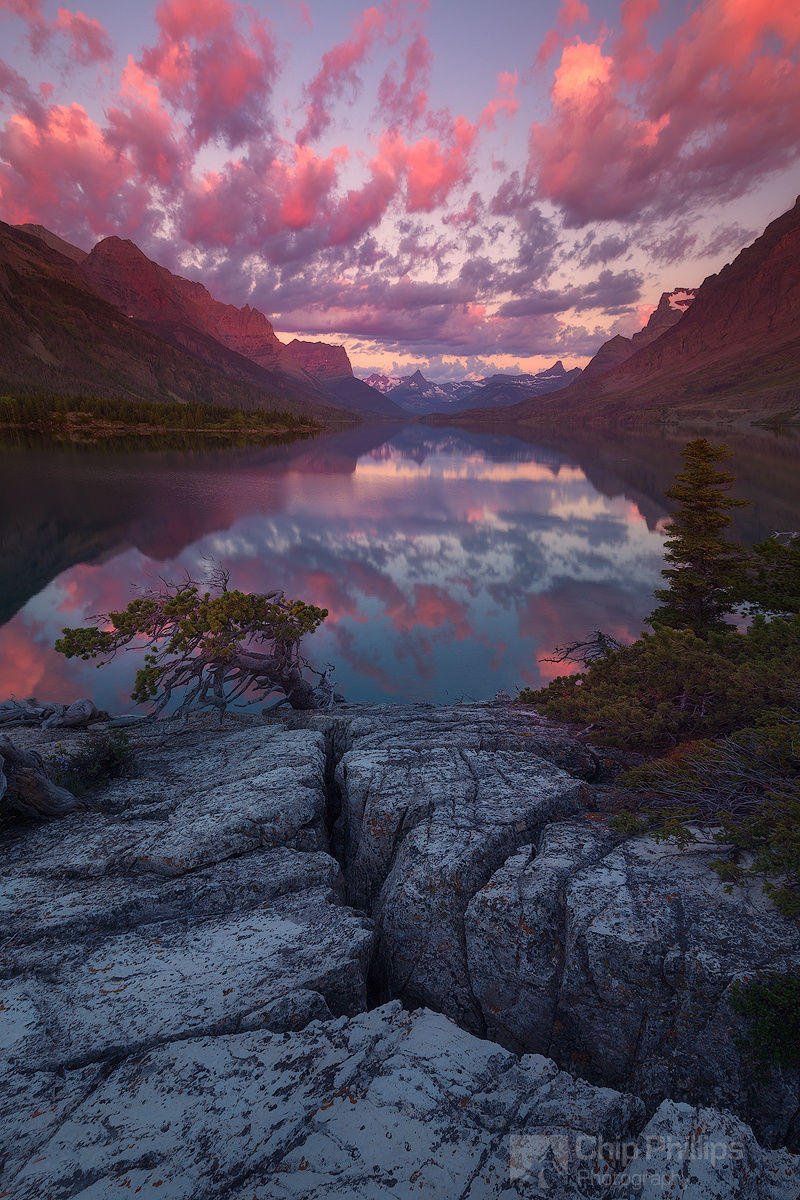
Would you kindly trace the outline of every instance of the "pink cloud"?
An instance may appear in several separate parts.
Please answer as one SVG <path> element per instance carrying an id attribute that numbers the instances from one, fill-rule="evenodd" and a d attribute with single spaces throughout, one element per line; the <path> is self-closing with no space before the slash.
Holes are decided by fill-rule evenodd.
<path id="1" fill-rule="evenodd" d="M 427 38 L 419 32 L 406 48 L 402 75 L 398 78 L 396 65 L 386 70 L 380 82 L 378 90 L 378 101 L 380 114 L 391 130 L 400 127 L 411 128 L 423 118 L 428 106 L 428 91 L 433 63 L 433 57 Z"/>
<path id="2" fill-rule="evenodd" d="M 281 197 L 278 219 L 283 225 L 294 230 L 308 227 L 314 222 L 324 201 L 335 185 L 338 165 L 347 158 L 347 148 L 342 145 L 325 158 L 319 157 L 308 146 L 298 145 L 294 147 L 295 162 L 289 166 L 281 169 L 282 178 L 278 186 Z"/>
<path id="3" fill-rule="evenodd" d="M 29 41 L 35 53 L 42 54 L 53 36 L 63 36 L 68 42 L 68 60 L 70 64 L 89 65 L 94 63 L 111 61 L 113 49 L 109 34 L 99 20 L 89 17 L 81 11 L 74 12 L 60 6 L 54 21 L 47 21 L 43 11 L 42 0 L 0 0 L 0 14 L 4 11 L 20 18 L 27 24 Z"/>
<path id="4" fill-rule="evenodd" d="M 107 31 L 97 19 L 88 17 L 82 12 L 73 13 L 64 8 L 59 8 L 53 27 L 54 31 L 64 35 L 69 39 L 71 57 L 79 63 L 85 65 L 97 62 L 109 61 L 112 57 L 113 51 L 111 40 Z"/>
<path id="5" fill-rule="evenodd" d="M 42 8 L 42 0 L 0 0 L 0 12 L 5 12 L 20 17 L 29 22 L 34 22 L 43 19 Z"/>
<path id="6" fill-rule="evenodd" d="M 508 117 L 514 116 L 520 107 L 515 93 L 518 80 L 516 72 L 506 72 L 500 72 L 498 79 L 498 94 L 489 102 L 480 115 L 478 123 L 491 131 L 495 129 L 497 114 L 502 113 Z"/>
<path id="7" fill-rule="evenodd" d="M 379 152 L 374 169 L 384 171 L 395 178 L 401 174 L 405 174 L 407 193 L 407 207 L 409 212 L 429 212 L 446 201 L 453 188 L 469 180 L 471 169 L 471 157 L 477 141 L 478 127 L 459 115 L 452 123 L 449 140 L 424 136 L 408 144 L 400 133 L 387 131 L 381 139 Z"/>
<path id="8" fill-rule="evenodd" d="M 670 212 L 694 202 L 734 197 L 798 157 L 797 114 L 800 109 L 800 10 L 792 0 L 767 3 L 763 0 L 704 0 L 657 52 L 647 44 L 645 25 L 656 10 L 654 0 L 630 0 L 621 7 L 621 33 L 610 41 L 605 34 L 592 43 L 577 39 L 564 46 L 551 86 L 551 117 L 530 127 L 530 168 L 539 196 L 561 206 L 570 224 L 579 225 L 594 219 L 627 219 L 649 207 Z"/>
<path id="9" fill-rule="evenodd" d="M 158 88 L 152 80 L 130 56 L 122 74 L 120 98 L 123 107 L 111 106 L 106 113 L 108 124 L 105 134 L 106 143 L 120 153 L 127 153 L 136 167 L 140 178 L 147 182 L 164 187 L 170 184 L 177 185 L 183 178 L 188 155 L 184 137 L 162 104 Z"/>
<path id="10" fill-rule="evenodd" d="M 587 5 L 580 0 L 563 0 L 556 21 L 556 26 L 548 31 L 540 46 L 536 59 L 536 67 L 543 68 L 556 51 L 563 43 L 568 32 L 573 29 L 576 25 L 586 23 L 589 18 L 589 11 Z"/>
<path id="11" fill-rule="evenodd" d="M 66 231 L 88 229 L 97 232 L 111 228 L 118 233 L 142 227 L 150 202 L 149 192 L 137 178 L 130 161 L 108 144 L 102 130 L 88 115 L 81 105 L 75 103 L 68 105 L 52 105 L 36 119 L 18 113 L 11 116 L 0 137 L 0 196 L 7 219 L 11 221 L 37 220 Z"/>
<path id="12" fill-rule="evenodd" d="M 158 85 L 162 96 L 175 108 L 188 113 L 190 134 L 196 148 L 218 139 L 232 147 L 266 133 L 272 125 L 268 103 L 277 73 L 276 45 L 265 21 L 234 0 L 163 0 L 155 12 L 160 32 L 158 43 L 142 53 L 139 65 Z"/>
<path id="13" fill-rule="evenodd" d="M 324 53 L 320 68 L 305 89 L 307 101 L 305 122 L 297 136 L 297 142 L 301 144 L 318 138 L 331 124 L 332 118 L 329 106 L 334 99 L 340 98 L 349 92 L 355 95 L 359 85 L 357 69 L 363 62 L 376 40 L 385 34 L 392 10 L 388 2 L 379 7 L 372 6 L 364 10 L 355 25 L 351 36 Z"/>

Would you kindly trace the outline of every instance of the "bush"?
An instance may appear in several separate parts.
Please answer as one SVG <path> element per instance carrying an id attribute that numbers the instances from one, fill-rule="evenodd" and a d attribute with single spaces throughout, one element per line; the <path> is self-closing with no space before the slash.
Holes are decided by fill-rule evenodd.
<path id="1" fill-rule="evenodd" d="M 111 780 L 131 776 L 135 767 L 135 757 L 130 737 L 125 731 L 95 732 L 88 735 L 84 744 L 77 750 L 66 752 L 59 746 L 59 752 L 47 763 L 47 774 L 53 781 L 79 797 L 95 790 Z"/>
<path id="2" fill-rule="evenodd" d="M 796 1069 L 800 1066 L 800 976 L 792 973 L 775 974 L 735 984 L 731 990 L 731 1002 L 733 1009 L 748 1019 L 749 1029 L 742 1043 L 764 1062 Z"/>
<path id="3" fill-rule="evenodd" d="M 722 736 L 760 720 L 765 710 L 790 706 L 800 693 L 800 615 L 785 620 L 756 618 L 747 633 L 720 631 L 702 638 L 690 630 L 674 630 L 663 626 L 635 643 L 593 662 L 583 674 L 557 678 L 540 690 L 525 689 L 518 694 L 521 702 L 535 704 L 547 717 L 591 726 L 599 739 L 611 746 L 648 751 L 664 750 L 689 739 Z"/>
<path id="4" fill-rule="evenodd" d="M 752 612 L 761 612 L 787 615 L 800 612 L 800 535 L 789 535 L 783 540 L 778 536 L 774 536 L 755 546 L 740 586 L 738 601 Z"/>
<path id="5" fill-rule="evenodd" d="M 696 826 L 714 826 L 716 841 L 749 854 L 750 866 L 727 858 L 712 865 L 730 886 L 755 876 L 764 880 L 763 886 L 781 913 L 793 919 L 800 915 L 800 714 L 790 711 L 766 714 L 758 727 L 746 729 L 719 741 L 687 744 L 666 758 L 633 769 L 620 778 L 621 786 L 635 790 L 640 798 L 635 813 L 626 812 L 612 822 L 620 832 L 649 832 L 658 839 L 675 838 L 684 845 L 693 841 Z"/>

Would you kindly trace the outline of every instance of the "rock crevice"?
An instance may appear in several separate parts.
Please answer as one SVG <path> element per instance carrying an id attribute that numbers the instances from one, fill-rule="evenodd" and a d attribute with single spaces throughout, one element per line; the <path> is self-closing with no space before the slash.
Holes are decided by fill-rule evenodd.
<path id="1" fill-rule="evenodd" d="M 779 915 L 756 885 L 728 891 L 710 864 L 722 851 L 715 841 L 685 851 L 644 838 L 622 839 L 589 810 L 593 781 L 604 781 L 606 757 L 522 709 L 467 705 L 445 710 L 416 706 L 350 710 L 309 720 L 332 725 L 340 808 L 334 834 L 350 903 L 366 912 L 376 923 L 371 976 L 375 998 L 431 1007 L 473 1032 L 518 1053 L 539 1052 L 594 1082 L 635 1092 L 652 1114 L 664 1099 L 727 1107 L 750 1122 L 768 1145 L 799 1144 L 800 1073 L 786 1068 L 755 1066 L 742 1047 L 743 1022 L 729 1003 L 732 986 L 760 974 L 800 968 L 800 930 Z"/>
<path id="2" fill-rule="evenodd" d="M 735 1049 L 736 1021 L 725 999 L 732 979 L 798 960 L 796 932 L 755 896 L 724 894 L 703 850 L 682 856 L 613 834 L 584 811 L 601 756 L 521 710 L 505 707 L 358 706 L 219 731 L 208 724 L 136 730 L 139 776 L 112 784 L 95 808 L 16 829 L 5 843 L 2 903 L 2 1193 L 18 1200 L 70 1200 L 153 1193 L 176 1200 L 380 1199 L 433 1194 L 445 1200 L 503 1200 L 545 1193 L 557 1200 L 675 1200 L 798 1200 L 800 1162 L 785 1150 L 764 1150 L 743 1118 L 769 1146 L 795 1138 L 799 1088 L 789 1072 L 754 1083 Z M 709 1163 L 693 1154 L 697 1137 L 741 1152 Z M 626 1166 L 622 1144 L 636 1144 L 638 1156 Z"/>

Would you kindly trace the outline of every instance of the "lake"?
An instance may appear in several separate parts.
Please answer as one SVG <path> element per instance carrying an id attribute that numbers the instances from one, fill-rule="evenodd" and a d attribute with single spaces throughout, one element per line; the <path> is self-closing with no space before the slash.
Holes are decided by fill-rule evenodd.
<path id="1" fill-rule="evenodd" d="M 537 442 L 445 429 L 384 424 L 357 428 L 279 447 L 189 452 L 122 452 L 21 449 L 0 451 L 0 699 L 12 695 L 64 701 L 90 694 L 99 706 L 118 711 L 132 707 L 128 698 L 139 656 L 131 653 L 104 669 L 65 660 L 51 649 L 62 627 L 126 604 L 137 587 L 159 578 L 202 573 L 211 558 L 230 568 L 233 586 L 256 591 L 276 589 L 330 609 L 328 619 L 306 648 L 315 664 L 335 663 L 337 688 L 351 701 L 476 701 L 545 681 L 562 668 L 541 661 L 553 648 L 598 628 L 627 641 L 639 634 L 660 580 L 667 503 L 662 494 L 679 464 L 680 438 L 576 434 Z M 799 442 L 763 433 L 732 442 L 738 493 L 753 503 L 736 515 L 736 535 L 748 543 L 800 524 Z"/>

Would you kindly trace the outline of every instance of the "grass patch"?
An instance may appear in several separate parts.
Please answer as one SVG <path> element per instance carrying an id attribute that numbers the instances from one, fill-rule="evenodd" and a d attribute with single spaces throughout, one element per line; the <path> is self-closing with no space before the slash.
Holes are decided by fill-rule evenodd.
<path id="1" fill-rule="evenodd" d="M 74 796 L 81 797 L 93 792 L 112 780 L 131 777 L 135 769 L 135 756 L 130 736 L 124 730 L 90 733 L 79 749 L 67 752 L 59 745 L 57 753 L 47 763 L 47 773 L 54 782 L 70 791 Z"/>

